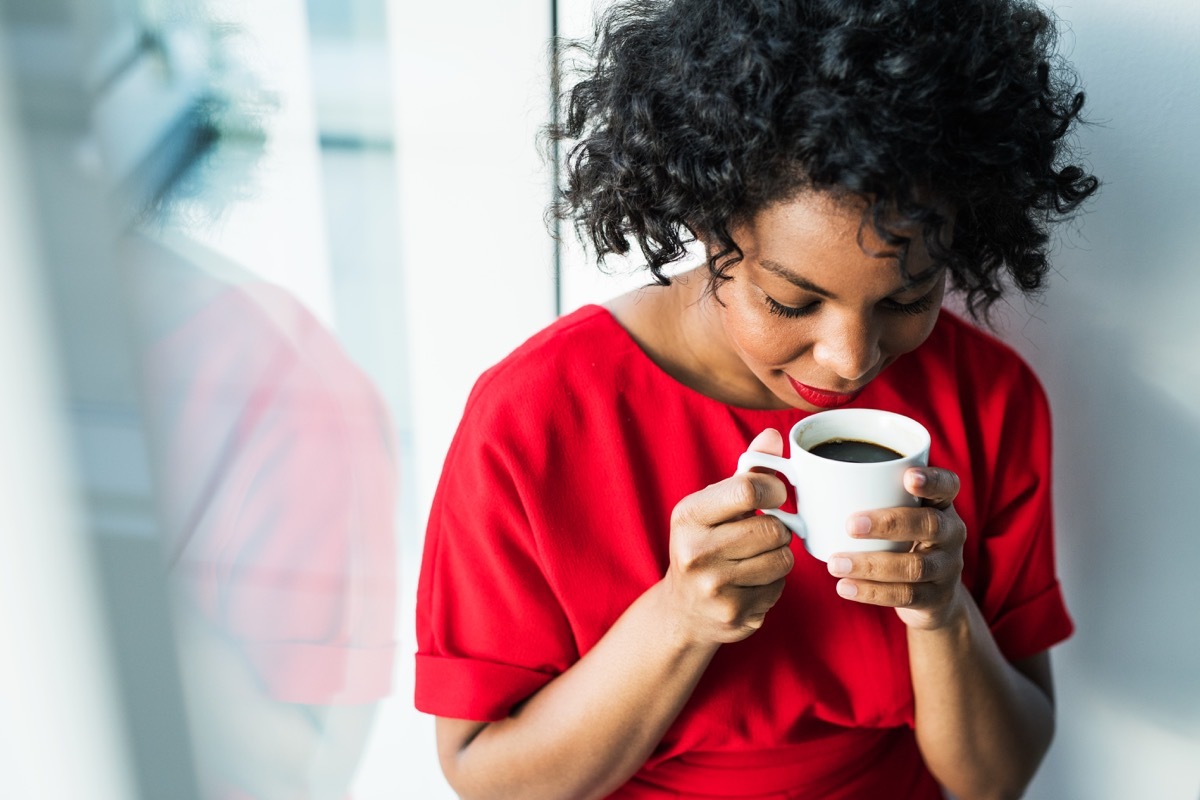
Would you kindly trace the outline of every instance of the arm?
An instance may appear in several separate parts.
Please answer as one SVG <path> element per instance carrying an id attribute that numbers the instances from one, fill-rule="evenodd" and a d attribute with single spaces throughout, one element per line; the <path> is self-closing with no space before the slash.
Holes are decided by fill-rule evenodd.
<path id="1" fill-rule="evenodd" d="M 665 576 L 638 598 L 585 656 L 541 689 L 504 720 L 488 723 L 438 718 L 438 757 L 453 789 L 468 800 L 492 798 L 599 798 L 613 792 L 641 767 L 683 707 L 720 644 L 746 638 L 758 629 L 783 590 L 783 578 L 792 567 L 791 534 L 774 517 L 753 515 L 754 509 L 776 507 L 786 499 L 782 482 L 773 475 L 755 474 L 732 477 L 683 499 L 672 515 L 670 565 Z M 777 432 L 771 432 L 776 451 L 782 448 Z"/>
<path id="2" fill-rule="evenodd" d="M 932 774 L 961 800 L 1020 797 L 1049 747 L 1055 725 L 1049 657 L 1044 653 L 1013 665 L 1002 656 L 976 603 L 961 583 L 962 551 L 966 530 L 952 504 L 960 486 L 956 475 L 943 469 L 911 469 L 906 476 L 909 492 L 926 500 L 921 508 L 880 510 L 859 516 L 860 526 L 853 535 L 913 542 L 912 552 L 847 553 L 830 559 L 829 571 L 844 578 L 838 584 L 839 594 L 855 601 L 894 607 L 908 628 L 909 656 L 914 690 L 917 743 Z"/>
<path id="3" fill-rule="evenodd" d="M 962 799 L 1020 797 L 1049 747 L 1055 729 L 1049 654 L 1045 652 L 1011 665 L 999 651 L 976 604 L 960 583 L 957 591 L 962 597 L 962 612 L 943 628 L 928 630 L 909 627 L 908 637 L 916 707 L 917 741 L 927 765 L 940 782 Z"/>

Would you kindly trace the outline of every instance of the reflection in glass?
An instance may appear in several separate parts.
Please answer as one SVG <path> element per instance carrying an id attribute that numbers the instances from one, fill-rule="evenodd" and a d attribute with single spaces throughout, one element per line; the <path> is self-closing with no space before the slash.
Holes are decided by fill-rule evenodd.
<path id="1" fill-rule="evenodd" d="M 375 703 L 390 690 L 395 597 L 394 515 L 396 475 L 390 420 L 373 385 L 325 328 L 287 292 L 228 266 L 219 276 L 158 244 L 133 236 L 122 247 L 128 279 L 137 290 L 135 308 L 144 369 L 146 409 L 158 473 L 168 572 L 174 597 L 184 683 L 202 783 L 209 797 L 339 797 L 347 789 L 368 732 Z"/>
<path id="2" fill-rule="evenodd" d="M 123 713 L 114 741 L 128 742 L 136 796 L 190 800 L 197 781 L 203 798 L 370 798 L 361 769 L 385 699 L 393 693 L 397 619 L 399 478 L 410 435 L 397 258 L 390 69 L 383 0 L 270 0 L 247 5 L 224 0 L 0 0 L 0 80 L 11 81 L 28 156 L 0 139 L 0 160 L 27 166 L 31 237 L 44 250 L 46 294 L 55 327 L 54 356 L 64 375 L 65 408 L 59 420 L 74 445 L 77 499 L 84 509 L 102 595 L 100 603 L 116 676 L 109 700 Z"/>

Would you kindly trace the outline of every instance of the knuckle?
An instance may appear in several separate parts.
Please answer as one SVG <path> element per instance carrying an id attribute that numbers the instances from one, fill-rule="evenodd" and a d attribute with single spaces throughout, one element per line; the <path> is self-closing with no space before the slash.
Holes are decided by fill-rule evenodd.
<path id="1" fill-rule="evenodd" d="M 760 494 L 759 483 L 749 474 L 738 476 L 731 489 L 731 502 L 739 508 L 758 508 Z"/>
<path id="2" fill-rule="evenodd" d="M 685 572 L 695 572 L 701 567 L 702 561 L 701 555 L 689 544 L 685 544 L 677 550 L 676 558 L 676 562 L 681 569 Z"/>
<path id="3" fill-rule="evenodd" d="M 727 628 L 736 628 L 741 627 L 745 620 L 741 609 L 734 602 L 725 602 L 718 605 L 715 615 L 716 621 L 721 625 Z"/>
<path id="4" fill-rule="evenodd" d="M 789 547 L 781 547 L 774 551 L 777 564 L 778 572 L 785 575 L 791 571 L 794 566 L 794 557 Z"/>
<path id="5" fill-rule="evenodd" d="M 724 587 L 724 582 L 717 576 L 711 573 L 704 573 L 697 578 L 697 586 L 702 596 L 710 600 L 717 601 L 719 607 L 724 607 L 728 604 L 723 601 Z"/>
<path id="6" fill-rule="evenodd" d="M 764 545 L 778 547 L 790 544 L 792 534 L 785 524 L 775 516 L 768 514 L 758 515 L 758 519 L 762 521 L 761 535 Z"/>
<path id="7" fill-rule="evenodd" d="M 684 572 L 693 572 L 700 568 L 705 560 L 705 551 L 700 547 L 696 537 L 675 531 L 672 536 L 670 542 L 670 556 L 672 564 Z"/>
<path id="8" fill-rule="evenodd" d="M 950 527 L 951 531 L 949 537 L 952 542 L 957 545 L 961 545 L 966 541 L 968 532 L 965 523 L 956 514 L 953 523 Z"/>
<path id="9" fill-rule="evenodd" d="M 780 541 L 782 537 L 782 533 L 786 532 L 786 528 L 781 521 L 772 515 L 764 514 L 755 516 L 755 524 L 754 535 L 766 544 L 774 544 Z"/>
<path id="10" fill-rule="evenodd" d="M 935 540 L 939 538 L 942 530 L 942 522 L 943 516 L 940 510 L 930 507 L 922 508 L 923 513 L 921 522 L 922 532 L 924 537 L 930 540 Z"/>
<path id="11" fill-rule="evenodd" d="M 856 580 L 854 583 L 856 590 L 855 598 L 860 602 L 868 604 L 877 604 L 880 600 L 880 594 L 879 585 L 869 581 L 863 580 Z"/>
<path id="12" fill-rule="evenodd" d="M 877 531 L 884 532 L 892 530 L 896 527 L 897 517 L 897 512 L 892 509 L 880 509 L 870 513 L 872 520 L 872 531 Z"/>
<path id="13" fill-rule="evenodd" d="M 932 568 L 929 559 L 921 555 L 913 553 L 909 555 L 906 560 L 905 577 L 908 582 L 913 583 L 919 583 L 928 580 Z"/>
<path id="14" fill-rule="evenodd" d="M 672 529 L 690 526 L 692 517 L 691 505 L 687 497 L 675 505 L 672 510 L 670 517 L 670 525 Z"/>

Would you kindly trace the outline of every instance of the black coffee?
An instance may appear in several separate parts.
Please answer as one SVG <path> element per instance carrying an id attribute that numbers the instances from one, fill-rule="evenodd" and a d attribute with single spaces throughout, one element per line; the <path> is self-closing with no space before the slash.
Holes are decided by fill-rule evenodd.
<path id="1" fill-rule="evenodd" d="M 865 463 L 883 462 L 903 458 L 902 454 L 882 445 L 866 441 L 846 439 L 833 439 L 821 443 L 809 449 L 809 452 L 821 457 L 844 462 Z"/>

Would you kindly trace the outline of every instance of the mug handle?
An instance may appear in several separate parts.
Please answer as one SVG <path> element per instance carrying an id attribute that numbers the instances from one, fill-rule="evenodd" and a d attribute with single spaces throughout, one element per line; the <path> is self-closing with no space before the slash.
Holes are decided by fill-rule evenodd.
<path id="1" fill-rule="evenodd" d="M 753 468 L 763 468 L 772 470 L 783 474 L 789 482 L 794 483 L 789 476 L 790 463 L 788 459 L 756 451 L 746 451 L 739 457 L 737 470 L 737 474 L 748 473 Z M 801 516 L 776 509 L 761 509 L 762 513 L 771 515 L 781 520 L 788 529 L 799 538 L 804 539 L 806 534 L 806 526 Z"/>

